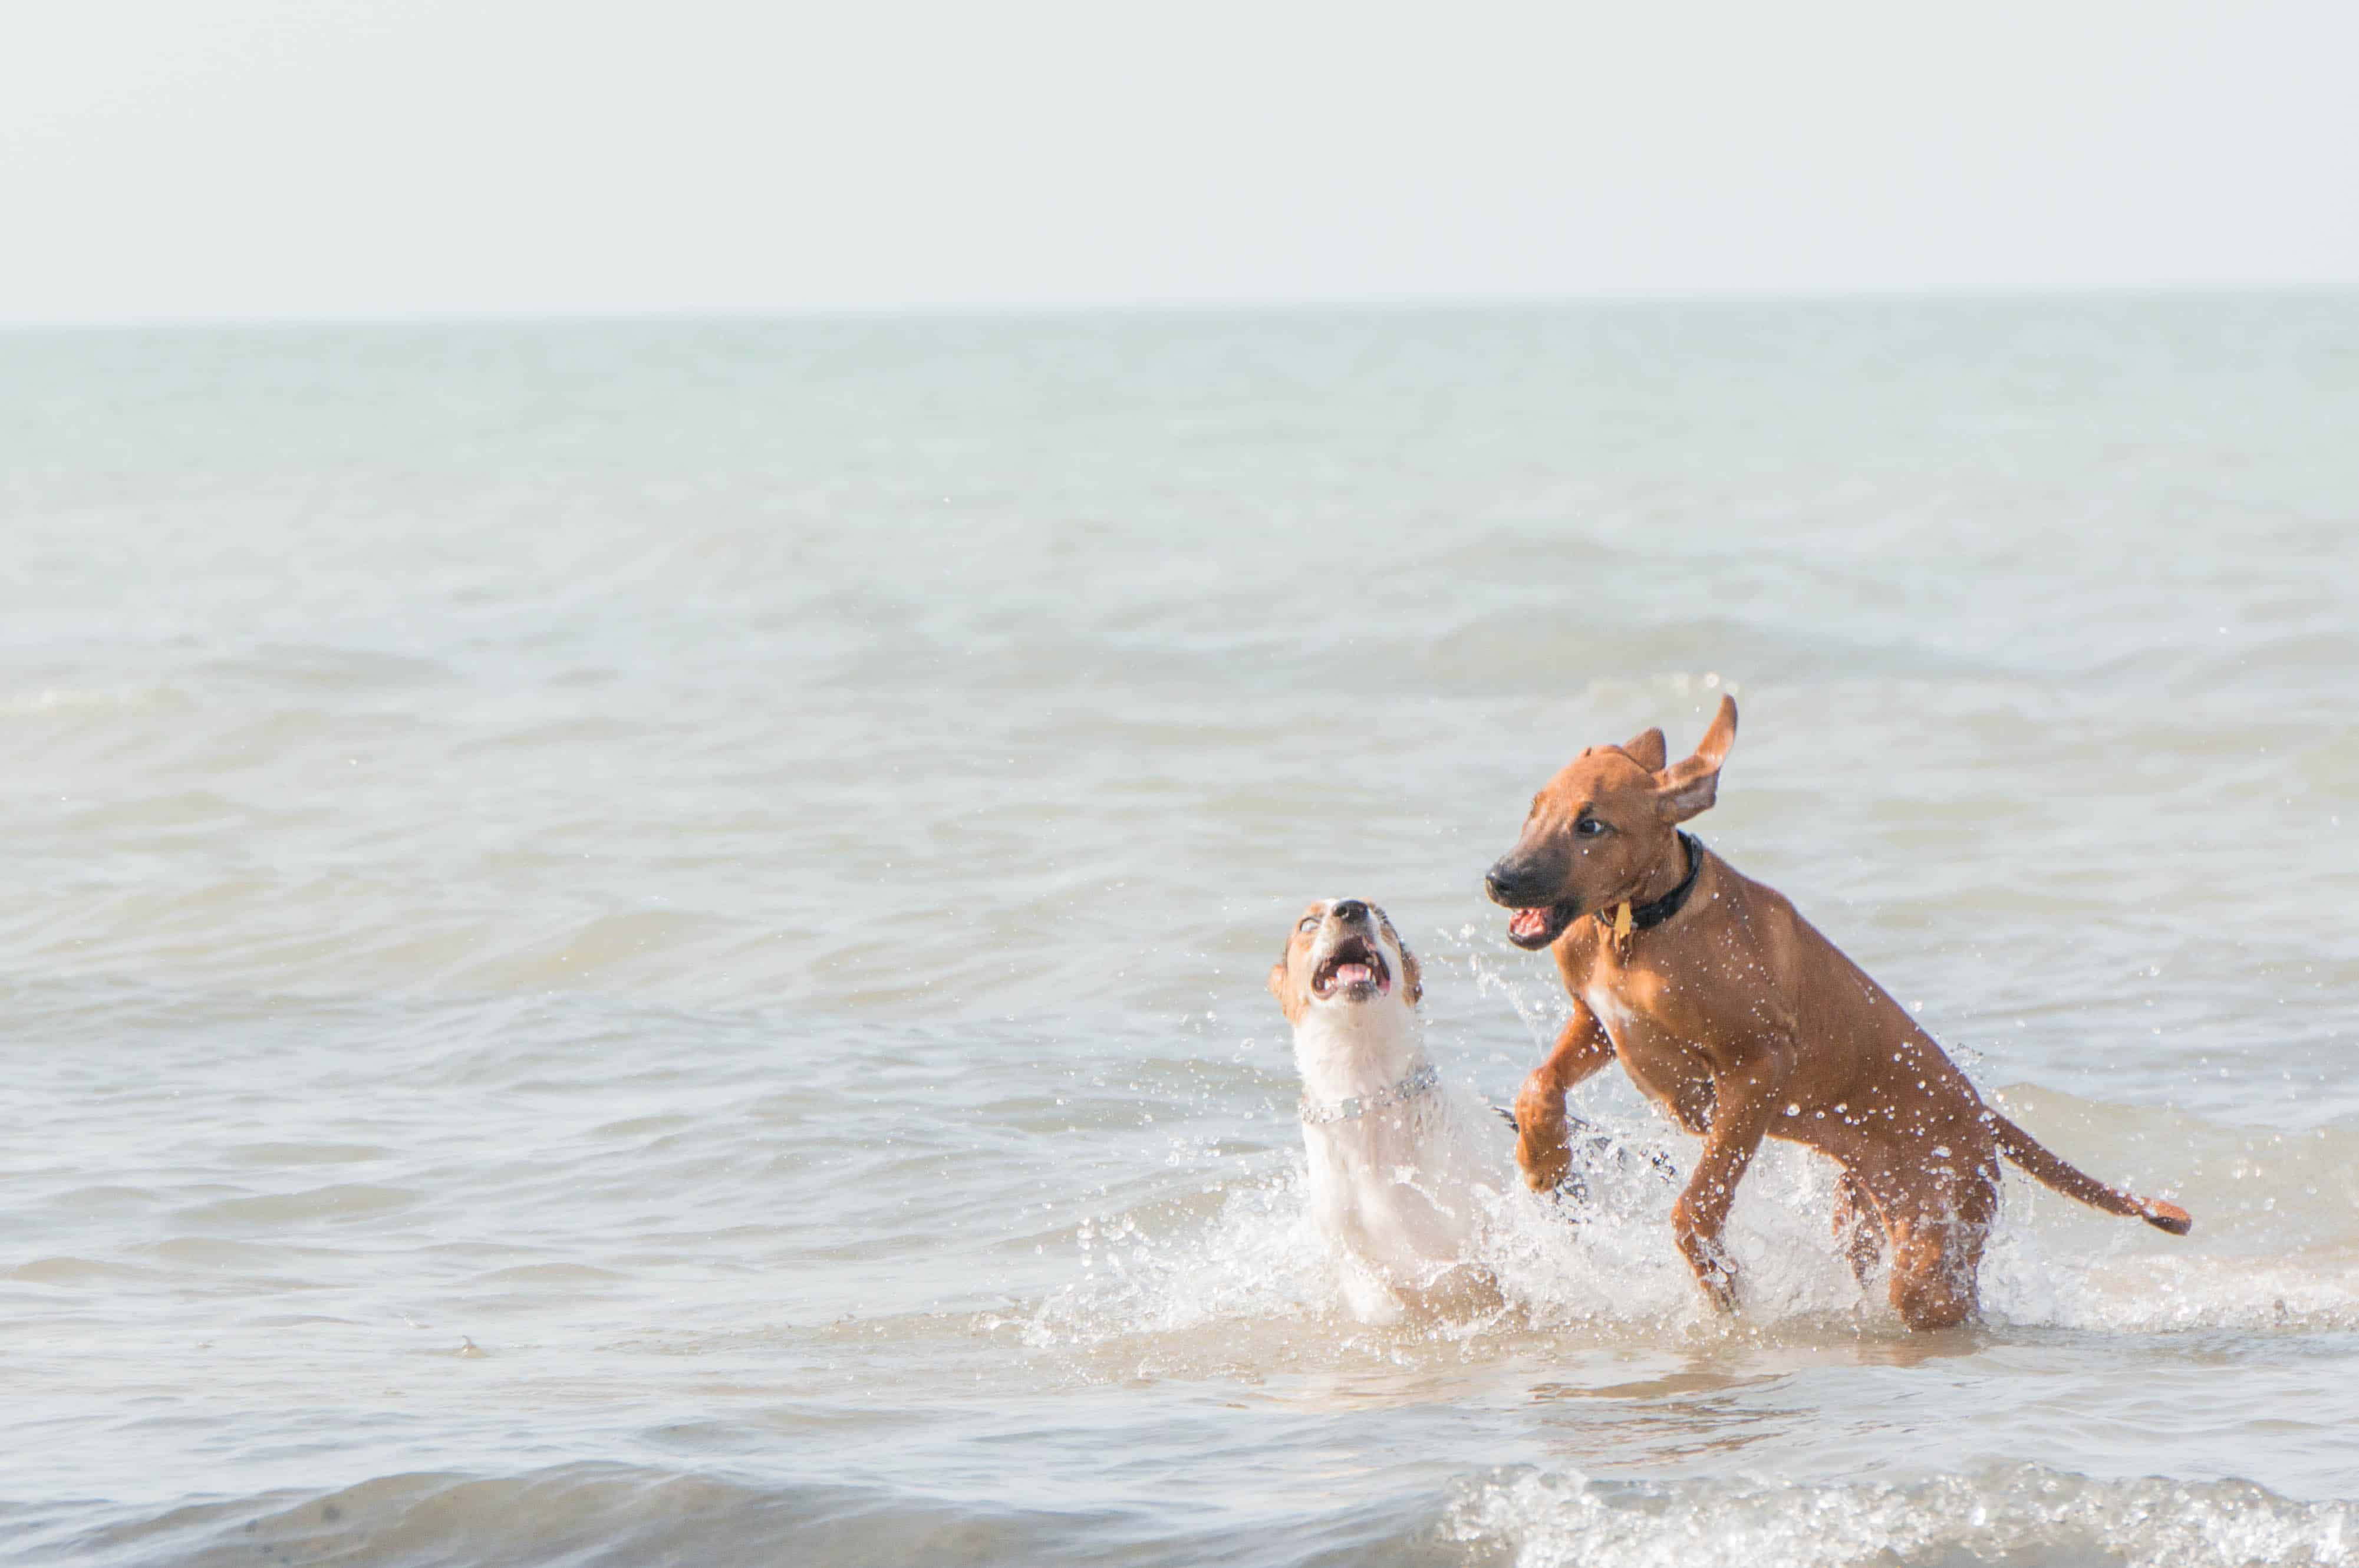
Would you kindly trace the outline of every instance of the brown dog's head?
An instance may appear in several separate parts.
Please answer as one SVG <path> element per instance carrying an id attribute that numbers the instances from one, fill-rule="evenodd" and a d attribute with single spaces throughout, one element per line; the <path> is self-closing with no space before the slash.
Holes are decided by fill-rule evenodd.
<path id="1" fill-rule="evenodd" d="M 1529 951 L 1549 946 L 1580 917 L 1633 897 L 1653 869 L 1676 850 L 1678 825 L 1713 804 L 1719 770 L 1735 735 L 1737 709 L 1726 696 L 1693 757 L 1667 768 L 1665 738 L 1659 728 L 1648 729 L 1623 746 L 1593 746 L 1583 751 L 1537 794 L 1518 841 L 1489 871 L 1484 885 L 1493 901 L 1514 911 L 1507 932 L 1512 942 Z"/>
<path id="2" fill-rule="evenodd" d="M 1298 1024 L 1310 1007 L 1324 1005 L 1356 1006 L 1397 996 L 1401 1004 L 1412 1007 L 1421 999 L 1421 973 L 1417 960 L 1401 941 L 1382 909 L 1354 898 L 1313 901 L 1296 921 L 1279 959 L 1268 974 L 1268 985 L 1291 1024 Z"/>

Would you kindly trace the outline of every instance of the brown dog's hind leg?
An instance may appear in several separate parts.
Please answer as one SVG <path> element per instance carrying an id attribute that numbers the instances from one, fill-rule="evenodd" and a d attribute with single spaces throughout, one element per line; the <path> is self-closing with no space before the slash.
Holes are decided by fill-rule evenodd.
<path id="1" fill-rule="evenodd" d="M 1995 1149 L 1975 1160 L 1962 1160 L 1941 1172 L 1941 1179 L 1915 1190 L 1883 1193 L 1880 1199 L 1893 1251 L 1888 1297 L 1908 1329 L 1921 1331 L 1956 1327 L 1978 1312 L 1978 1278 L 1981 1257 L 1997 1212 L 1999 1190 Z"/>
<path id="2" fill-rule="evenodd" d="M 1737 1305 L 1737 1274 L 1734 1260 L 1724 1245 L 1723 1230 L 1736 1188 L 1762 1142 L 1790 1062 L 1789 1059 L 1759 1061 L 1754 1076 L 1739 1081 L 1730 1074 L 1716 1078 L 1717 1096 L 1711 1130 L 1688 1184 L 1671 1211 L 1674 1239 L 1712 1304 L 1722 1312 L 1734 1312 Z"/>
<path id="3" fill-rule="evenodd" d="M 1873 1274 L 1882 1259 L 1885 1241 L 1885 1224 L 1867 1189 L 1847 1167 L 1839 1171 L 1832 1231 L 1841 1240 L 1842 1249 L 1863 1291 L 1871 1288 Z"/>
<path id="4" fill-rule="evenodd" d="M 1977 1278 L 1984 1229 L 1939 1222 L 1904 1221 L 1895 1228 L 1889 1299 L 1908 1329 L 1920 1332 L 1957 1327 L 1978 1310 Z"/>

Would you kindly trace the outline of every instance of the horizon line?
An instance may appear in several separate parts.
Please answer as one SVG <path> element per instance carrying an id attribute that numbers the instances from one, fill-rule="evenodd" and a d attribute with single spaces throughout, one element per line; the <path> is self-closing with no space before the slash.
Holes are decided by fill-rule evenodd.
<path id="1" fill-rule="evenodd" d="M 2203 299 L 2359 299 L 2359 282 L 2306 281 L 1806 289 L 1628 289 L 1556 294 L 1397 294 L 1350 296 L 1153 297 L 1059 300 L 993 299 L 737 305 L 502 306 L 271 312 L 136 313 L 17 317 L 0 313 L 0 332 L 484 326 L 752 324 L 909 321 L 1006 321 L 1123 317 L 1468 314 L 1676 307 L 1723 308 L 1869 305 L 1934 306 L 2158 303 Z"/>

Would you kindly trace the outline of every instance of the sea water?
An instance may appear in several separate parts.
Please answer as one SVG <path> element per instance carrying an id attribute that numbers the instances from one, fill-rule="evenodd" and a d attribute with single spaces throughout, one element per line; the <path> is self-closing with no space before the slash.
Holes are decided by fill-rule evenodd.
<path id="1" fill-rule="evenodd" d="M 34 1563 L 161 1563 L 2292 1564 L 2359 1563 L 2359 303 L 2330 298 L 94 331 L 0 335 L 0 995 L 1 1554 Z M 1670 1247 L 1669 1185 L 1634 1176 L 1577 1225 L 1528 1210 L 1495 1243 L 1507 1310 L 1471 1323 L 1357 1324 L 1306 1214 L 1287 1032 L 1262 978 L 1302 901 L 1345 893 L 1381 902 L 1424 961 L 1432 1054 L 1455 1085 L 1506 1100 L 1564 1012 L 1546 958 L 1512 950 L 1479 885 L 1540 782 L 1581 747 L 1663 724 L 1678 756 L 1728 692 L 1744 723 L 1701 836 L 1858 958 L 2035 1136 L 2091 1173 L 2183 1203 L 2196 1228 L 2176 1240 L 2010 1178 L 1973 1328 L 1915 1337 L 1853 1282 L 1828 1234 L 1829 1169 L 1773 1144 L 1734 1203 L 1745 1311 L 1713 1317 Z M 1617 1136 L 1693 1150 L 1610 1071 L 1575 1105 Z"/>

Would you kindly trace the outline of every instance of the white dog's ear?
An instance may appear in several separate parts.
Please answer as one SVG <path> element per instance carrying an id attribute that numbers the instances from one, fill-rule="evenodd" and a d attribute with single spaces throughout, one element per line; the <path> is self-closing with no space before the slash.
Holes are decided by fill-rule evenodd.
<path id="1" fill-rule="evenodd" d="M 1405 997 L 1413 1007 L 1420 1001 L 1422 995 L 1421 968 L 1419 962 L 1385 911 L 1378 907 L 1375 912 L 1384 935 L 1393 942 L 1400 956 Z"/>
<path id="2" fill-rule="evenodd" d="M 1268 989 L 1280 1005 L 1281 1009 L 1290 1025 L 1296 1023 L 1301 1009 L 1301 1003 L 1288 984 L 1288 965 L 1286 958 L 1282 957 L 1270 970 L 1267 978 Z"/>

